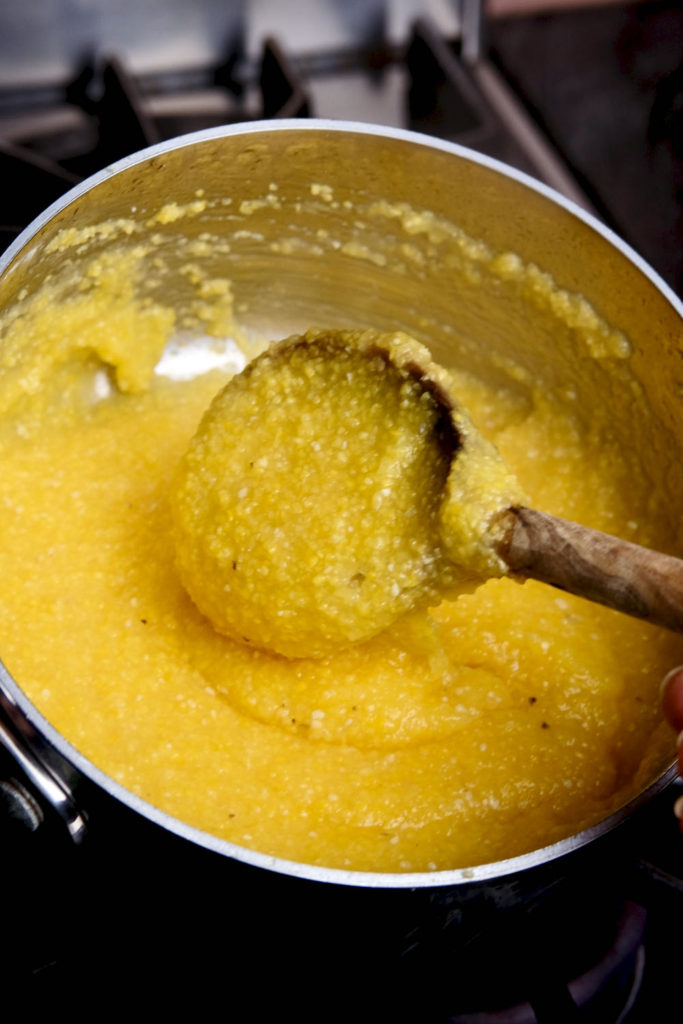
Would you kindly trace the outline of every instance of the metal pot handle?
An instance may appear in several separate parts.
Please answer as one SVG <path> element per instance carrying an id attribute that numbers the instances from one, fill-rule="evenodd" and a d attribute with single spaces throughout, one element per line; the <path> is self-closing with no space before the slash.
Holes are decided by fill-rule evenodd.
<path id="1" fill-rule="evenodd" d="M 9 794 L 16 805 L 20 805 L 26 819 L 34 819 L 33 829 L 39 827 L 42 810 L 45 804 L 49 805 L 65 827 L 69 837 L 74 844 L 81 845 L 87 831 L 85 815 L 79 808 L 72 792 L 65 780 L 58 775 L 37 752 L 36 747 L 25 739 L 23 733 L 30 735 L 34 730 L 19 708 L 0 689 L 0 746 L 4 748 L 21 770 L 30 788 L 28 794 L 22 785 L 18 787 L 12 782 L 6 781 L 4 787 L 6 798 Z"/>

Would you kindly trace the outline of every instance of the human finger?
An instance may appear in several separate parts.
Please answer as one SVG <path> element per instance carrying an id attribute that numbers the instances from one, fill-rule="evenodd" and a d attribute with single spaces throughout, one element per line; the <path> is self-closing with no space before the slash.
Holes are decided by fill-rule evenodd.
<path id="1" fill-rule="evenodd" d="M 662 709 L 665 716 L 670 725 L 679 732 L 683 729 L 683 665 L 670 671 L 662 682 Z"/>

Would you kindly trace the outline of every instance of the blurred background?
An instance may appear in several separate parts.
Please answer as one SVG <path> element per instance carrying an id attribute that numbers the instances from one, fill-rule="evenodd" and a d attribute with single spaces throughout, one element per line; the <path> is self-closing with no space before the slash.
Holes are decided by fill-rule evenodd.
<path id="1" fill-rule="evenodd" d="M 679 294 L 683 291 L 683 6 L 680 1 L 564 0 L 183 0 L 4 0 L 0 8 L 0 171 L 5 187 L 0 216 L 0 245 L 6 245 L 35 215 L 76 181 L 146 144 L 207 126 L 265 117 L 306 116 L 341 118 L 412 128 L 473 147 L 527 171 L 596 213 L 647 259 Z"/>

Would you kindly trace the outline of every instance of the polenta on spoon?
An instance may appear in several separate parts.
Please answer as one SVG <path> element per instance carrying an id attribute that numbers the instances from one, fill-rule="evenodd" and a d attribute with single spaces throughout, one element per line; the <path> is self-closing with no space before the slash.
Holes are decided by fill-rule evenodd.
<path id="1" fill-rule="evenodd" d="M 458 403 L 453 375 L 433 361 L 428 350 L 406 334 L 318 330 L 275 343 L 229 382 L 207 411 L 176 475 L 172 498 L 177 559 L 181 578 L 192 599 L 218 631 L 244 643 L 289 657 L 323 656 L 377 634 L 410 609 L 436 604 L 495 575 L 533 578 L 676 631 L 683 631 L 683 561 L 529 508 L 519 485 L 493 445 L 480 436 Z"/>

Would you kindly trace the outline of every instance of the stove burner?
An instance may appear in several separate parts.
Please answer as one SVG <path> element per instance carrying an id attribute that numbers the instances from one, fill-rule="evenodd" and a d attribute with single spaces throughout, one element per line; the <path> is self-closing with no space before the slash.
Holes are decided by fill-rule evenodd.
<path id="1" fill-rule="evenodd" d="M 546 973 L 547 964 L 536 965 L 535 980 L 530 981 L 529 1000 L 507 1008 L 457 1014 L 448 1018 L 449 1024 L 570 1024 L 575 1021 L 593 1024 L 622 1024 L 633 1006 L 642 982 L 645 960 L 645 950 L 643 944 L 647 914 L 638 904 L 626 902 L 615 926 L 615 932 L 602 956 L 575 978 L 563 979 L 556 966 Z"/>

